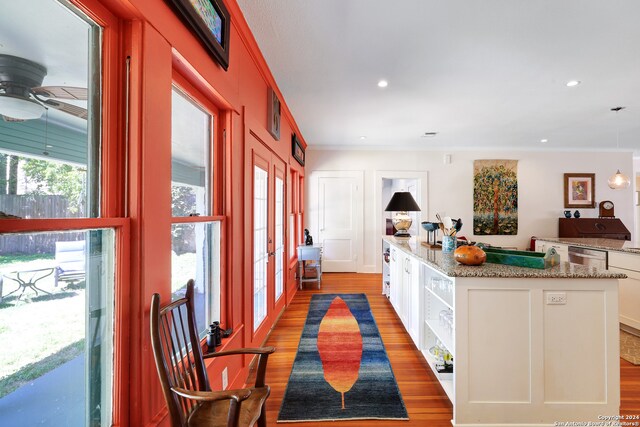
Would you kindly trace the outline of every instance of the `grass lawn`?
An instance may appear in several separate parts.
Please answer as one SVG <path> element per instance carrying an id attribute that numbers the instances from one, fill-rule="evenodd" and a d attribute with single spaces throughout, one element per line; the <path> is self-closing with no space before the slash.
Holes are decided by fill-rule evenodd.
<path id="1" fill-rule="evenodd" d="M 64 289 L 66 283 L 62 282 L 55 288 L 53 274 L 38 282 L 38 287 L 52 293 L 51 295 L 41 294 L 37 297 L 31 289 L 27 289 L 18 301 L 19 291 L 4 299 L 0 305 L 0 340 L 3 344 L 0 354 L 0 398 L 24 384 L 40 376 L 82 353 L 84 345 L 85 331 L 85 289 Z M 34 269 L 50 265 L 50 257 L 36 256 L 0 257 L 0 269 L 5 272 L 19 270 Z M 6 295 L 18 287 L 17 282 L 4 278 L 3 295 Z"/>
<path id="2" fill-rule="evenodd" d="M 19 291 L 5 298 L 0 304 L 0 342 L 2 346 L 0 353 L 0 398 L 76 357 L 84 352 L 86 319 L 85 314 L 86 301 L 84 283 L 79 281 L 75 286 L 61 281 L 58 287 L 54 287 L 54 279 L 52 274 L 36 283 L 38 287 L 50 293 L 37 296 L 33 290 L 27 289 L 18 301 Z M 0 272 L 7 272 L 35 269 L 53 266 L 53 255 L 0 255 Z M 197 258 L 195 253 L 188 253 L 178 256 L 174 253 L 172 257 L 172 292 L 185 287 L 186 281 L 194 276 L 196 270 Z M 2 295 L 6 295 L 18 287 L 17 282 L 5 278 Z"/>

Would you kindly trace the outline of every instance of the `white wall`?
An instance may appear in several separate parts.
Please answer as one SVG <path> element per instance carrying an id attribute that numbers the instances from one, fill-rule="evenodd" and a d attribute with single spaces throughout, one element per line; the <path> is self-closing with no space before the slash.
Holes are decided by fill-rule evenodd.
<path id="1" fill-rule="evenodd" d="M 462 219 L 464 225 L 460 233 L 473 241 L 481 241 L 500 246 L 528 247 L 531 236 L 546 237 L 556 237 L 558 232 L 558 219 L 564 211 L 563 173 L 596 173 L 595 193 L 597 202 L 610 199 L 615 205 L 615 213 L 631 231 L 633 240 L 636 236 L 634 216 L 634 190 L 610 190 L 606 181 L 618 168 L 624 171 L 634 171 L 632 153 L 614 152 L 553 152 L 531 151 L 465 151 L 445 152 L 452 155 L 450 164 L 443 163 L 444 151 L 413 151 L 399 152 L 388 150 L 317 150 L 310 147 L 307 152 L 305 173 L 309 176 L 315 171 L 334 171 L 347 170 L 364 172 L 364 218 L 362 234 L 363 240 L 361 261 L 362 272 L 379 272 L 381 268 L 381 210 L 377 205 L 382 189 L 382 178 L 395 175 L 386 171 L 421 171 L 426 179 L 422 179 L 421 221 L 435 220 L 435 212 L 445 213 L 449 216 Z M 479 159 L 518 159 L 519 219 L 518 235 L 514 236 L 477 236 L 472 235 L 473 209 L 473 161 Z M 312 235 L 319 232 L 313 229 L 313 216 L 317 214 L 317 201 L 306 199 L 306 215 Z M 594 209 L 580 209 L 582 217 L 598 217 L 598 207 Z M 421 236 L 426 238 L 426 232 L 421 229 Z M 307 188 L 306 195 L 315 193 Z"/>
<path id="2" fill-rule="evenodd" d="M 635 197 L 634 201 L 635 207 L 635 230 L 640 231 L 640 157 L 633 157 L 633 175 L 631 186 L 636 193 L 634 193 Z M 634 241 L 636 246 L 640 246 L 640 232 L 636 232 Z"/>

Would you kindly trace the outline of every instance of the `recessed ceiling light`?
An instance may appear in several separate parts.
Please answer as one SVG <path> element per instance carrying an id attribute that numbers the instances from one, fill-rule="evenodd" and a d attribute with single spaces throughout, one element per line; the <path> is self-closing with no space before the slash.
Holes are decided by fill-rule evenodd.
<path id="1" fill-rule="evenodd" d="M 358 137 L 360 138 L 358 139 L 363 140 L 367 139 L 367 137 L 363 135 L 363 136 Z"/>
<path id="2" fill-rule="evenodd" d="M 377 85 L 379 86 L 377 87 L 384 88 L 388 86 L 388 81 L 384 80 L 380 80 Z"/>
<path id="3" fill-rule="evenodd" d="M 437 134 L 437 132 L 426 132 L 420 136 L 424 138 L 431 137 L 435 137 Z"/>
<path id="4" fill-rule="evenodd" d="M 540 142 L 543 143 L 547 143 L 548 141 L 548 139 L 541 139 Z"/>
<path id="5" fill-rule="evenodd" d="M 573 87 L 578 86 L 581 82 L 577 80 L 570 80 L 572 81 L 568 81 L 566 84 L 567 87 Z"/>

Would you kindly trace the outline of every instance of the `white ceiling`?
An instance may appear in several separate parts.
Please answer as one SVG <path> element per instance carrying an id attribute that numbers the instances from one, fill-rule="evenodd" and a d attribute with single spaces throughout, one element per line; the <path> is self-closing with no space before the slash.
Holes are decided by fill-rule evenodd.
<path id="1" fill-rule="evenodd" d="M 237 0 L 308 145 L 315 147 L 378 147 L 437 148 L 616 149 L 616 129 L 620 129 L 620 149 L 640 151 L 640 1 L 634 0 L 303 0 Z M 390 81 L 385 90 L 376 86 L 380 78 Z M 571 89 L 565 83 L 574 79 L 583 83 Z M 627 106 L 620 114 L 609 111 L 614 106 Z M 435 138 L 420 137 L 424 132 L 439 132 Z"/>
<path id="2" fill-rule="evenodd" d="M 2 1 L 2 13 L 0 13 L 0 54 L 13 55 L 39 63 L 47 68 L 47 74 L 44 79 L 43 86 L 66 86 L 87 87 L 88 75 L 88 24 L 55 0 L 30 0 L 28 1 Z M 49 109 L 49 121 L 86 131 L 87 121 L 53 109 Z M 86 107 L 86 102 L 64 100 L 66 102 Z"/>

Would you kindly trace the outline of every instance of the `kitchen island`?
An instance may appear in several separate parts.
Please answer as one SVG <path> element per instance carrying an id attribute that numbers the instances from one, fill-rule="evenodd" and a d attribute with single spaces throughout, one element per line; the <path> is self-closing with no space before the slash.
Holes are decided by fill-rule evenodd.
<path id="1" fill-rule="evenodd" d="M 544 270 L 489 264 L 474 267 L 458 265 L 451 255 L 423 247 L 417 239 L 383 237 L 383 252 L 387 252 L 383 275 L 383 289 L 414 342 L 431 367 L 453 405 L 453 426 L 551 426 L 557 422 L 580 421 L 601 421 L 598 417 L 618 414 L 620 399 L 619 375 L 618 282 L 625 274 L 590 269 L 566 263 Z M 437 373 L 434 348 L 445 348 L 453 357 L 454 373 Z"/>

